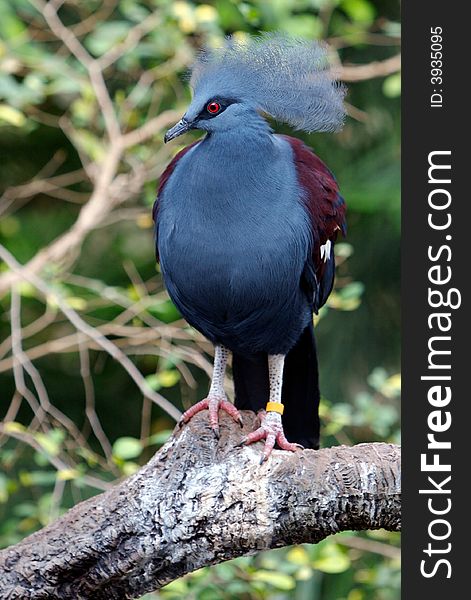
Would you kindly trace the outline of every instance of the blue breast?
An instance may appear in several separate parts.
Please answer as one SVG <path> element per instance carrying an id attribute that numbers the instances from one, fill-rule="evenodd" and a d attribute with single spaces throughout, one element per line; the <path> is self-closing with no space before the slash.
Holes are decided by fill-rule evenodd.
<path id="1" fill-rule="evenodd" d="M 264 351 L 270 353 L 284 353 L 293 345 L 312 316 L 309 298 L 302 291 L 300 281 L 310 247 L 310 228 L 297 179 L 290 145 L 280 137 L 268 134 L 244 139 L 225 136 L 209 136 L 193 148 L 180 160 L 168 181 L 160 198 L 158 226 L 158 248 L 162 271 L 169 294 L 185 318 L 214 343 L 222 343 L 234 351 L 245 353 Z"/>

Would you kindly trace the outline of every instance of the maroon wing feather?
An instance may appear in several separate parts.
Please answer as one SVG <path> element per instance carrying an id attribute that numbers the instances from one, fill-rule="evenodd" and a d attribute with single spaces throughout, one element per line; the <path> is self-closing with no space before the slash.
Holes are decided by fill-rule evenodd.
<path id="1" fill-rule="evenodd" d="M 199 143 L 199 140 L 187 146 L 177 153 L 165 169 L 160 178 L 157 193 L 157 197 L 154 203 L 152 213 L 153 220 L 155 224 L 155 228 L 156 238 L 155 242 L 156 250 L 156 256 L 157 262 L 159 262 L 158 247 L 158 215 L 161 196 L 167 182 L 175 169 L 178 162 L 192 147 Z"/>
<path id="2" fill-rule="evenodd" d="M 332 173 L 327 167 L 301 140 L 288 136 L 283 136 L 290 144 L 293 151 L 298 180 L 305 193 L 303 198 L 310 218 L 313 237 L 313 263 L 317 272 L 322 266 L 323 262 L 320 256 L 320 246 L 330 240 L 334 242 L 339 231 L 346 235 L 346 222 L 345 217 L 346 207 L 343 199 L 340 195 L 338 185 Z"/>

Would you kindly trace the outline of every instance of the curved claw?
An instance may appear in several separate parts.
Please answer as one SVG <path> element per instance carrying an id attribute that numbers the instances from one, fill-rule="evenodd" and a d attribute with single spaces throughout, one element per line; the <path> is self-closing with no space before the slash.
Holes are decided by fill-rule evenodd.
<path id="1" fill-rule="evenodd" d="M 264 450 L 259 464 L 263 464 L 269 457 L 275 445 L 275 444 L 278 440 L 278 436 L 277 434 L 273 432 L 269 432 L 266 437 L 266 440 Z"/>
<path id="2" fill-rule="evenodd" d="M 278 445 L 281 449 L 289 451 L 304 450 L 304 448 L 301 444 L 293 443 L 289 442 L 286 438 L 284 434 L 284 432 L 280 432 L 277 437 L 277 441 Z"/>

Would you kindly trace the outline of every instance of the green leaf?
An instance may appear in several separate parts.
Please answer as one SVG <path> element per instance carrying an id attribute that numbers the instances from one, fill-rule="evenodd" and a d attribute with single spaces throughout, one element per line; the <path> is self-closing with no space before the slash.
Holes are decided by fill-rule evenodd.
<path id="1" fill-rule="evenodd" d="M 343 300 L 354 299 L 358 298 L 362 295 L 364 291 L 364 287 L 363 283 L 359 282 L 352 282 L 340 290 L 340 294 Z"/>
<path id="2" fill-rule="evenodd" d="M 74 140 L 91 159 L 97 162 L 101 162 L 105 155 L 105 148 L 103 142 L 97 137 L 87 130 L 78 130 L 74 132 Z"/>
<path id="3" fill-rule="evenodd" d="M 188 580 L 178 579 L 173 581 L 164 587 L 162 591 L 162 596 L 166 598 L 174 598 L 178 600 L 182 598 L 186 598 L 187 596 L 189 586 L 188 585 Z M 141 600 L 155 600 L 155 596 L 146 595 Z"/>
<path id="4" fill-rule="evenodd" d="M 314 568 L 326 573 L 341 573 L 347 570 L 350 566 L 350 560 L 346 552 L 342 551 L 338 545 L 331 542 L 329 542 L 321 547 L 319 558 L 313 561 L 312 565 Z"/>
<path id="5" fill-rule="evenodd" d="M 148 10 L 143 6 L 134 0 L 121 0 L 120 5 L 120 12 L 129 19 L 134 22 L 138 23 L 146 18 L 149 14 Z"/>
<path id="6" fill-rule="evenodd" d="M 71 469 L 64 469 L 57 471 L 57 479 L 61 481 L 68 481 L 76 478 L 76 477 L 80 476 L 80 472 L 78 470 L 69 468 Z"/>
<path id="7" fill-rule="evenodd" d="M 165 323 L 169 323 L 173 322 L 181 317 L 180 313 L 171 300 L 164 300 L 166 301 L 161 301 L 148 307 L 148 312 L 157 318 Z"/>
<path id="8" fill-rule="evenodd" d="M 127 460 L 132 459 L 138 457 L 142 453 L 143 447 L 141 441 L 135 438 L 129 437 L 121 437 L 116 440 L 113 445 L 113 453 L 115 457 L 123 460 Z"/>
<path id="9" fill-rule="evenodd" d="M 61 77 L 57 77 L 46 86 L 46 91 L 49 95 L 62 94 L 75 94 L 79 93 L 83 89 L 80 83 L 77 79 Z"/>
<path id="10" fill-rule="evenodd" d="M 3 425 L 3 430 L 7 433 L 22 433 L 26 431 L 26 430 L 25 426 L 20 423 L 13 421 L 9 421 Z"/>
<path id="11" fill-rule="evenodd" d="M 376 390 L 379 391 L 384 384 L 388 376 L 386 369 L 383 367 L 376 367 L 369 375 L 367 378 L 367 381 L 370 386 Z"/>
<path id="12" fill-rule="evenodd" d="M 140 467 L 140 465 L 134 462 L 132 462 L 128 461 L 123 464 L 122 467 L 123 474 L 126 476 L 130 476 L 132 475 L 138 471 Z"/>
<path id="13" fill-rule="evenodd" d="M 146 382 L 147 384 L 152 390 L 157 391 L 160 389 L 160 385 L 157 374 L 153 374 L 145 377 Z"/>
<path id="14" fill-rule="evenodd" d="M 0 9 L 1 10 L 0 27 L 0 38 L 4 40 L 13 40 L 18 44 L 18 37 L 23 34 L 26 39 L 26 32 L 27 30 L 25 25 L 15 12 L 14 8 L 14 3 L 2 2 Z"/>
<path id="15" fill-rule="evenodd" d="M 391 75 L 384 80 L 383 85 L 383 92 L 386 97 L 393 98 L 399 97 L 401 94 L 401 75 L 399 72 Z"/>
<path id="16" fill-rule="evenodd" d="M 229 0 L 216 0 L 215 5 L 221 26 L 225 29 L 232 30 L 242 30 L 246 29 L 246 24 L 243 15 L 241 14 L 242 6 L 237 6 L 243 3 L 236 3 Z"/>
<path id="17" fill-rule="evenodd" d="M 335 255 L 342 258 L 347 258 L 351 256 L 353 254 L 354 250 L 352 245 L 348 243 L 343 242 L 339 242 L 335 244 Z"/>
<path id="18" fill-rule="evenodd" d="M 340 6 L 345 12 L 354 22 L 371 23 L 375 17 L 375 9 L 372 3 L 367 0 L 342 0 Z"/>
<path id="19" fill-rule="evenodd" d="M 56 477 L 56 471 L 24 471 L 19 473 L 20 480 L 23 485 L 28 487 L 32 485 L 41 486 L 49 486 L 55 483 Z"/>
<path id="20" fill-rule="evenodd" d="M 17 109 L 10 106 L 6 104 L 0 103 L 0 125 L 3 120 L 3 122 L 16 127 L 22 127 L 26 122 L 26 118 L 22 112 Z"/>
<path id="21" fill-rule="evenodd" d="M 268 583 L 274 587 L 284 591 L 288 591 L 294 589 L 296 586 L 296 582 L 294 578 L 290 575 L 274 571 L 260 570 L 252 575 L 252 580 L 262 582 Z"/>
<path id="22" fill-rule="evenodd" d="M 130 23 L 123 21 L 112 21 L 110 22 L 102 23 L 97 26 L 93 33 L 88 36 L 85 41 L 85 45 L 95 56 L 99 56 L 105 53 L 121 42 L 125 40 L 131 26 Z"/>
<path id="23" fill-rule="evenodd" d="M 172 370 L 164 370 L 159 372 L 157 376 L 159 382 L 161 386 L 165 388 L 172 387 L 180 380 L 180 374 L 178 370 L 174 369 Z"/>
<path id="24" fill-rule="evenodd" d="M 56 456 L 59 454 L 64 437 L 64 433 L 61 431 L 56 429 L 46 433 L 39 432 L 34 434 L 35 439 L 46 453 L 52 456 Z"/>
<path id="25" fill-rule="evenodd" d="M 148 441 L 148 445 L 163 445 L 168 439 L 172 432 L 171 430 L 163 430 L 149 437 Z"/>
<path id="26" fill-rule="evenodd" d="M 157 391 L 163 387 L 166 388 L 173 387 L 180 379 L 180 373 L 175 369 L 168 369 L 160 371 L 156 374 L 149 375 L 145 378 L 147 383 L 152 390 Z"/>
<path id="27" fill-rule="evenodd" d="M 360 305 L 361 299 L 364 289 L 364 284 L 360 282 L 352 282 L 340 289 L 333 291 L 327 302 L 327 306 L 340 310 L 350 311 L 356 309 Z"/>
<path id="28" fill-rule="evenodd" d="M 29 502 L 23 502 L 14 506 L 12 511 L 15 516 L 22 517 L 28 517 L 37 513 L 37 505 Z"/>
<path id="29" fill-rule="evenodd" d="M 293 564 L 301 566 L 305 566 L 309 564 L 309 554 L 303 546 L 295 546 L 289 550 L 286 557 L 288 561 L 292 562 Z"/>
<path id="30" fill-rule="evenodd" d="M 201 4 L 195 8 L 195 16 L 197 24 L 205 24 L 214 23 L 218 21 L 218 13 L 216 9 L 212 6 L 208 4 Z"/>
<path id="31" fill-rule="evenodd" d="M 318 18 L 312 15 L 303 14 L 301 15 L 295 15 L 287 19 L 282 20 L 280 27 L 281 30 L 285 31 L 291 35 L 298 37 L 304 37 L 308 39 L 318 38 L 322 32 L 322 24 Z"/>

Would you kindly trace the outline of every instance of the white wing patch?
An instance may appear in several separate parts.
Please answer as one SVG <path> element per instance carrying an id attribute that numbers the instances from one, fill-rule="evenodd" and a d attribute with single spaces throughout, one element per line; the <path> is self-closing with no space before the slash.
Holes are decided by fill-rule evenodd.
<path id="1" fill-rule="evenodd" d="M 324 262 L 326 262 L 330 259 L 331 253 L 331 249 L 332 245 L 330 240 L 327 240 L 326 243 L 320 246 L 320 253 L 321 261 L 323 258 Z"/>

